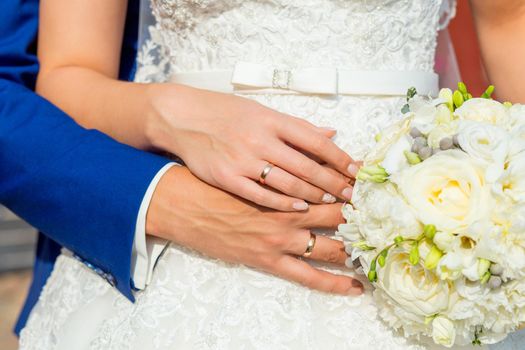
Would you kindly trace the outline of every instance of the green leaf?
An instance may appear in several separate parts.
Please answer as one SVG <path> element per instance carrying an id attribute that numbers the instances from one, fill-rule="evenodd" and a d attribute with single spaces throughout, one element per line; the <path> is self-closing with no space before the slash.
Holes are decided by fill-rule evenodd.
<path id="1" fill-rule="evenodd" d="M 414 97 L 416 94 L 417 96 L 417 91 L 415 87 L 410 87 L 407 91 L 407 101 L 408 101 Z"/>

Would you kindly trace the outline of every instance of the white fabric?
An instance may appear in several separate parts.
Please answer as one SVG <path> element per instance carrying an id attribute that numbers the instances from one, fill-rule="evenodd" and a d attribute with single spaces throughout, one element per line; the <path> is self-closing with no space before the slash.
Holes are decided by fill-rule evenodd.
<path id="1" fill-rule="evenodd" d="M 149 287 L 136 294 L 137 302 L 133 305 L 83 265 L 67 256 L 61 256 L 21 336 L 21 349 L 340 349 L 387 349 L 392 350 L 429 349 L 427 345 L 408 342 L 400 335 L 386 328 L 379 319 L 380 307 L 374 305 L 370 285 L 361 297 L 341 297 L 319 293 L 243 266 L 226 264 L 172 244 L 158 263 Z M 232 71 L 237 62 L 248 62 L 276 67 L 344 67 L 351 70 L 372 71 L 413 71 L 433 73 L 437 31 L 447 22 L 455 1 L 447 0 L 152 0 L 152 11 L 159 23 L 149 28 L 149 37 L 142 46 L 136 80 L 141 82 L 168 81 L 175 75 L 190 72 Z M 338 131 L 336 143 L 359 159 L 373 144 L 374 135 L 398 119 L 405 98 L 393 96 L 259 94 L 242 94 L 281 112 L 304 118 L 318 125 L 335 127 Z M 353 275 L 351 271 L 322 266 L 326 270 Z"/>
<path id="2" fill-rule="evenodd" d="M 157 237 L 150 236 L 146 236 L 146 219 L 149 206 L 154 192 L 163 175 L 172 167 L 179 164 L 173 163 L 169 163 L 159 170 L 148 187 L 139 209 L 136 226 L 134 240 L 132 248 L 131 267 L 131 275 L 135 288 L 140 289 L 144 289 L 151 281 L 153 269 L 158 259 L 162 253 L 168 242 Z"/>
<path id="3" fill-rule="evenodd" d="M 408 72 L 394 71 L 361 71 L 330 67 L 311 67 L 291 69 L 285 69 L 262 64 L 243 62 L 237 62 L 232 70 L 177 73 L 172 75 L 171 82 L 227 93 L 250 94 L 267 94 L 272 93 L 283 94 L 292 93 L 338 95 L 406 96 L 407 87 L 415 87 L 420 94 L 438 96 L 438 75 L 432 72 L 420 72 L 412 71 Z"/>

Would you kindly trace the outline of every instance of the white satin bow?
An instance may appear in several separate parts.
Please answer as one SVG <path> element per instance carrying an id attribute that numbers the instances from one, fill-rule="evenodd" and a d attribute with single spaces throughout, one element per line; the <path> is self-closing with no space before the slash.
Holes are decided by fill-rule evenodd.
<path id="1" fill-rule="evenodd" d="M 238 62 L 235 66 L 232 73 L 231 83 L 238 89 L 276 89 L 289 90 L 302 93 L 329 94 L 338 94 L 338 73 L 336 68 L 324 67 L 312 67 L 289 70 L 284 70 L 261 64 L 242 62 Z"/>

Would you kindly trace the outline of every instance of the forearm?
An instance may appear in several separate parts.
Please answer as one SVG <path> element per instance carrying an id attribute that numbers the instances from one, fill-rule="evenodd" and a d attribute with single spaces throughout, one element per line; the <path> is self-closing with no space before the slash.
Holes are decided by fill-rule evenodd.
<path id="1" fill-rule="evenodd" d="M 472 7 L 484 65 L 490 81 L 497 88 L 496 92 L 499 99 L 514 102 L 525 102 L 525 67 L 523 63 L 525 56 L 525 20 L 525 3 L 520 0 L 500 0 L 496 1 L 478 0 L 471 0 Z"/>
<path id="2" fill-rule="evenodd" d="M 85 67 L 77 66 L 65 66 L 40 71 L 37 83 L 37 92 L 59 107 L 83 126 L 90 129 L 97 129 L 109 135 L 119 141 L 140 149 L 150 150 L 152 146 L 147 133 L 148 127 L 147 120 L 152 115 L 149 95 L 149 85 L 143 84 L 119 81 Z"/>
<path id="3" fill-rule="evenodd" d="M 129 270 L 132 244 L 139 210 L 145 192 L 154 177 L 168 160 L 120 144 L 96 131 L 86 130 L 77 125 L 66 115 L 30 91 L 16 84 L 0 79 L 0 202 L 57 242 L 78 254 L 103 270 L 112 272 L 117 277 L 119 289 L 129 296 Z"/>

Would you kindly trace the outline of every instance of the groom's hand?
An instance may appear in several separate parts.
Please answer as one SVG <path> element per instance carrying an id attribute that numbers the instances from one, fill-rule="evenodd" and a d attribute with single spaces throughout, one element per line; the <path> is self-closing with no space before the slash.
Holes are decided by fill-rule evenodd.
<path id="1" fill-rule="evenodd" d="M 164 238 L 193 249 L 212 257 L 234 263 L 241 263 L 321 291 L 342 294 L 362 294 L 363 286 L 358 281 L 346 276 L 336 275 L 317 269 L 297 258 L 305 252 L 310 236 L 310 228 L 335 228 L 343 221 L 340 204 L 313 206 L 306 212 L 289 213 L 272 211 L 256 206 L 223 191 L 210 186 L 201 181 L 183 167 L 174 167 L 163 176 L 155 192 L 148 212 L 146 230 L 148 234 Z M 342 243 L 319 235 L 310 259 L 344 265 L 346 256 Z"/>

